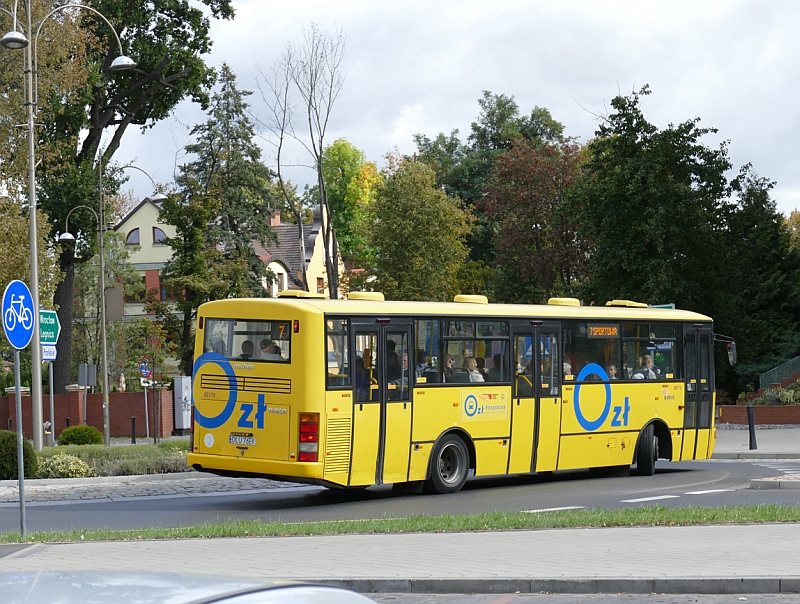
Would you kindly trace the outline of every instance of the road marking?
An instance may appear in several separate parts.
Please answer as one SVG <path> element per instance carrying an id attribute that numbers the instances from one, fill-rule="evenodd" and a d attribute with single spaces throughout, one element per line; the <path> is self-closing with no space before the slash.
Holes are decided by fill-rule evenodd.
<path id="1" fill-rule="evenodd" d="M 734 492 L 736 489 L 711 489 L 713 490 L 708 490 L 694 491 L 685 493 L 685 495 L 701 495 L 714 493 L 725 492 Z"/>
<path id="2" fill-rule="evenodd" d="M 562 511 L 567 511 L 572 510 L 585 509 L 585 506 L 567 506 L 563 507 L 559 507 L 528 510 L 523 510 L 522 513 L 540 513 Z"/>
<path id="3" fill-rule="evenodd" d="M 634 503 L 652 501 L 667 499 L 676 498 L 681 497 L 677 495 L 663 495 L 661 496 L 657 496 L 640 498 L 624 500 L 621 500 L 622 503 Z"/>

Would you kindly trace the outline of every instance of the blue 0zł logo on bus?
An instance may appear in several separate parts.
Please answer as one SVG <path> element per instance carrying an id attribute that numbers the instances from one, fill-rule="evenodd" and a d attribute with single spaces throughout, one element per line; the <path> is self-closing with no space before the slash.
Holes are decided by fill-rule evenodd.
<path id="1" fill-rule="evenodd" d="M 583 382 L 589 375 L 596 374 L 604 381 L 609 382 L 609 377 L 605 370 L 598 364 L 590 363 L 583 368 L 577 376 L 574 392 L 574 410 L 577 420 L 581 427 L 588 431 L 596 431 L 604 424 L 611 410 L 612 397 L 610 383 L 603 384 L 605 391 L 605 404 L 600 416 L 594 420 L 587 420 L 581 410 L 579 393 Z M 617 406 L 613 407 L 614 415 L 611 423 L 612 427 L 628 426 L 630 406 L 628 397 L 624 397 L 624 406 Z"/>
<path id="2" fill-rule="evenodd" d="M 230 362 L 220 353 L 209 352 L 198 357 L 193 368 L 193 375 L 196 376 L 199 369 L 204 365 L 210 363 L 215 364 L 221 368 L 230 381 L 231 387 L 228 400 L 225 406 L 217 416 L 205 416 L 199 411 L 192 393 L 195 412 L 195 421 L 202 427 L 208 429 L 218 428 L 225 424 L 231 417 L 236 409 L 238 394 L 236 387 L 236 375 Z M 238 406 L 241 413 L 237 424 L 238 428 L 264 428 L 264 418 L 267 408 L 264 394 L 258 394 L 258 404 L 248 403 L 242 403 Z"/>

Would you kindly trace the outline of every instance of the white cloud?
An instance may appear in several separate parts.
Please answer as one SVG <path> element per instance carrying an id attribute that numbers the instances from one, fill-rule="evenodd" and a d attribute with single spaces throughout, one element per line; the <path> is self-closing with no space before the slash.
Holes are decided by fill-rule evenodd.
<path id="1" fill-rule="evenodd" d="M 392 148 L 413 152 L 412 134 L 420 131 L 431 136 L 458 128 L 465 137 L 478 112 L 477 100 L 483 89 L 515 96 L 523 113 L 542 105 L 566 125 L 567 133 L 588 141 L 597 126 L 593 113 L 605 112 L 612 97 L 649 83 L 654 93 L 643 102 L 647 118 L 661 127 L 699 116 L 704 126 L 717 127 L 720 134 L 707 138 L 710 145 L 729 139 L 731 159 L 737 167 L 750 161 L 757 172 L 778 182 L 774 195 L 784 213 L 798 206 L 800 147 L 798 66 L 800 5 L 792 2 L 586 1 L 400 2 L 303 0 L 287 3 L 236 0 L 237 19 L 213 25 L 214 47 L 208 61 L 215 66 L 227 61 L 238 76 L 240 87 L 255 90 L 256 66 L 269 67 L 289 41 L 297 38 L 312 20 L 328 30 L 340 25 L 347 35 L 346 83 L 331 120 L 329 140 L 345 136 L 376 162 Z M 159 181 L 171 181 L 176 147 L 188 141 L 188 131 L 172 120 L 142 134 L 127 133 L 116 159 L 123 162 L 133 158 Z M 190 126 L 205 119 L 197 108 L 184 104 L 176 112 L 176 119 Z M 149 194 L 150 182 L 133 182 L 138 194 Z M 255 111 L 264 111 L 257 94 L 250 97 Z M 301 182 L 311 177 L 298 171 L 293 177 Z"/>

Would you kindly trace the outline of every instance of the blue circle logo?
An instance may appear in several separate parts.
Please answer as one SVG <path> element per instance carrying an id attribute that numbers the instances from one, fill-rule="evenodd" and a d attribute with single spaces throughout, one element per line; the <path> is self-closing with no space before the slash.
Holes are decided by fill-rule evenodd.
<path id="1" fill-rule="evenodd" d="M 467 417 L 473 417 L 476 413 L 478 409 L 478 403 L 477 398 L 473 395 L 468 395 L 464 402 L 464 407 Z"/>
<path id="2" fill-rule="evenodd" d="M 2 308 L 2 319 L 4 331 L 9 342 L 13 348 L 20 350 L 28 346 L 32 338 L 34 329 L 34 307 L 32 295 L 26 284 L 18 280 L 13 280 L 7 286 L 3 295 Z"/>
<path id="3" fill-rule="evenodd" d="M 611 388 L 609 383 L 604 384 L 606 396 L 604 409 L 596 420 L 592 421 L 587 420 L 582 413 L 580 405 L 579 395 L 581 384 L 588 375 L 595 374 L 599 376 L 602 380 L 608 381 L 609 377 L 605 370 L 599 365 L 594 363 L 589 363 L 583 368 L 578 375 L 576 380 L 574 396 L 574 409 L 576 417 L 581 427 L 588 431 L 594 431 L 601 427 L 607 418 L 611 407 Z"/>
<path id="4" fill-rule="evenodd" d="M 224 356 L 218 353 L 210 352 L 202 355 L 196 359 L 193 369 L 193 379 L 196 379 L 198 370 L 204 365 L 210 363 L 218 365 L 230 379 L 230 383 L 231 387 L 229 397 L 226 405 L 218 415 L 210 417 L 205 416 L 199 411 L 194 398 L 194 393 L 192 393 L 192 402 L 195 407 L 195 421 L 201 426 L 208 429 L 213 429 L 221 426 L 229 420 L 234 411 L 238 397 L 238 393 L 236 385 L 236 376 L 232 366 Z"/>

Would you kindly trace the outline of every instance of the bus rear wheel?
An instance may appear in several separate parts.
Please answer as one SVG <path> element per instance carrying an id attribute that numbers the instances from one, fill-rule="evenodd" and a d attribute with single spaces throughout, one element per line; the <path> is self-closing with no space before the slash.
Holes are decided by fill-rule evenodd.
<path id="1" fill-rule="evenodd" d="M 469 453 L 463 440 L 456 435 L 448 435 L 441 439 L 437 445 L 431 458 L 430 477 L 426 484 L 428 492 L 435 492 L 443 494 L 454 493 L 460 490 L 466 482 L 469 471 Z"/>
<path id="2" fill-rule="evenodd" d="M 655 465 L 658 454 L 658 442 L 655 435 L 653 424 L 648 424 L 641 432 L 636 452 L 637 474 L 641 476 L 652 476 L 655 471 Z"/>

